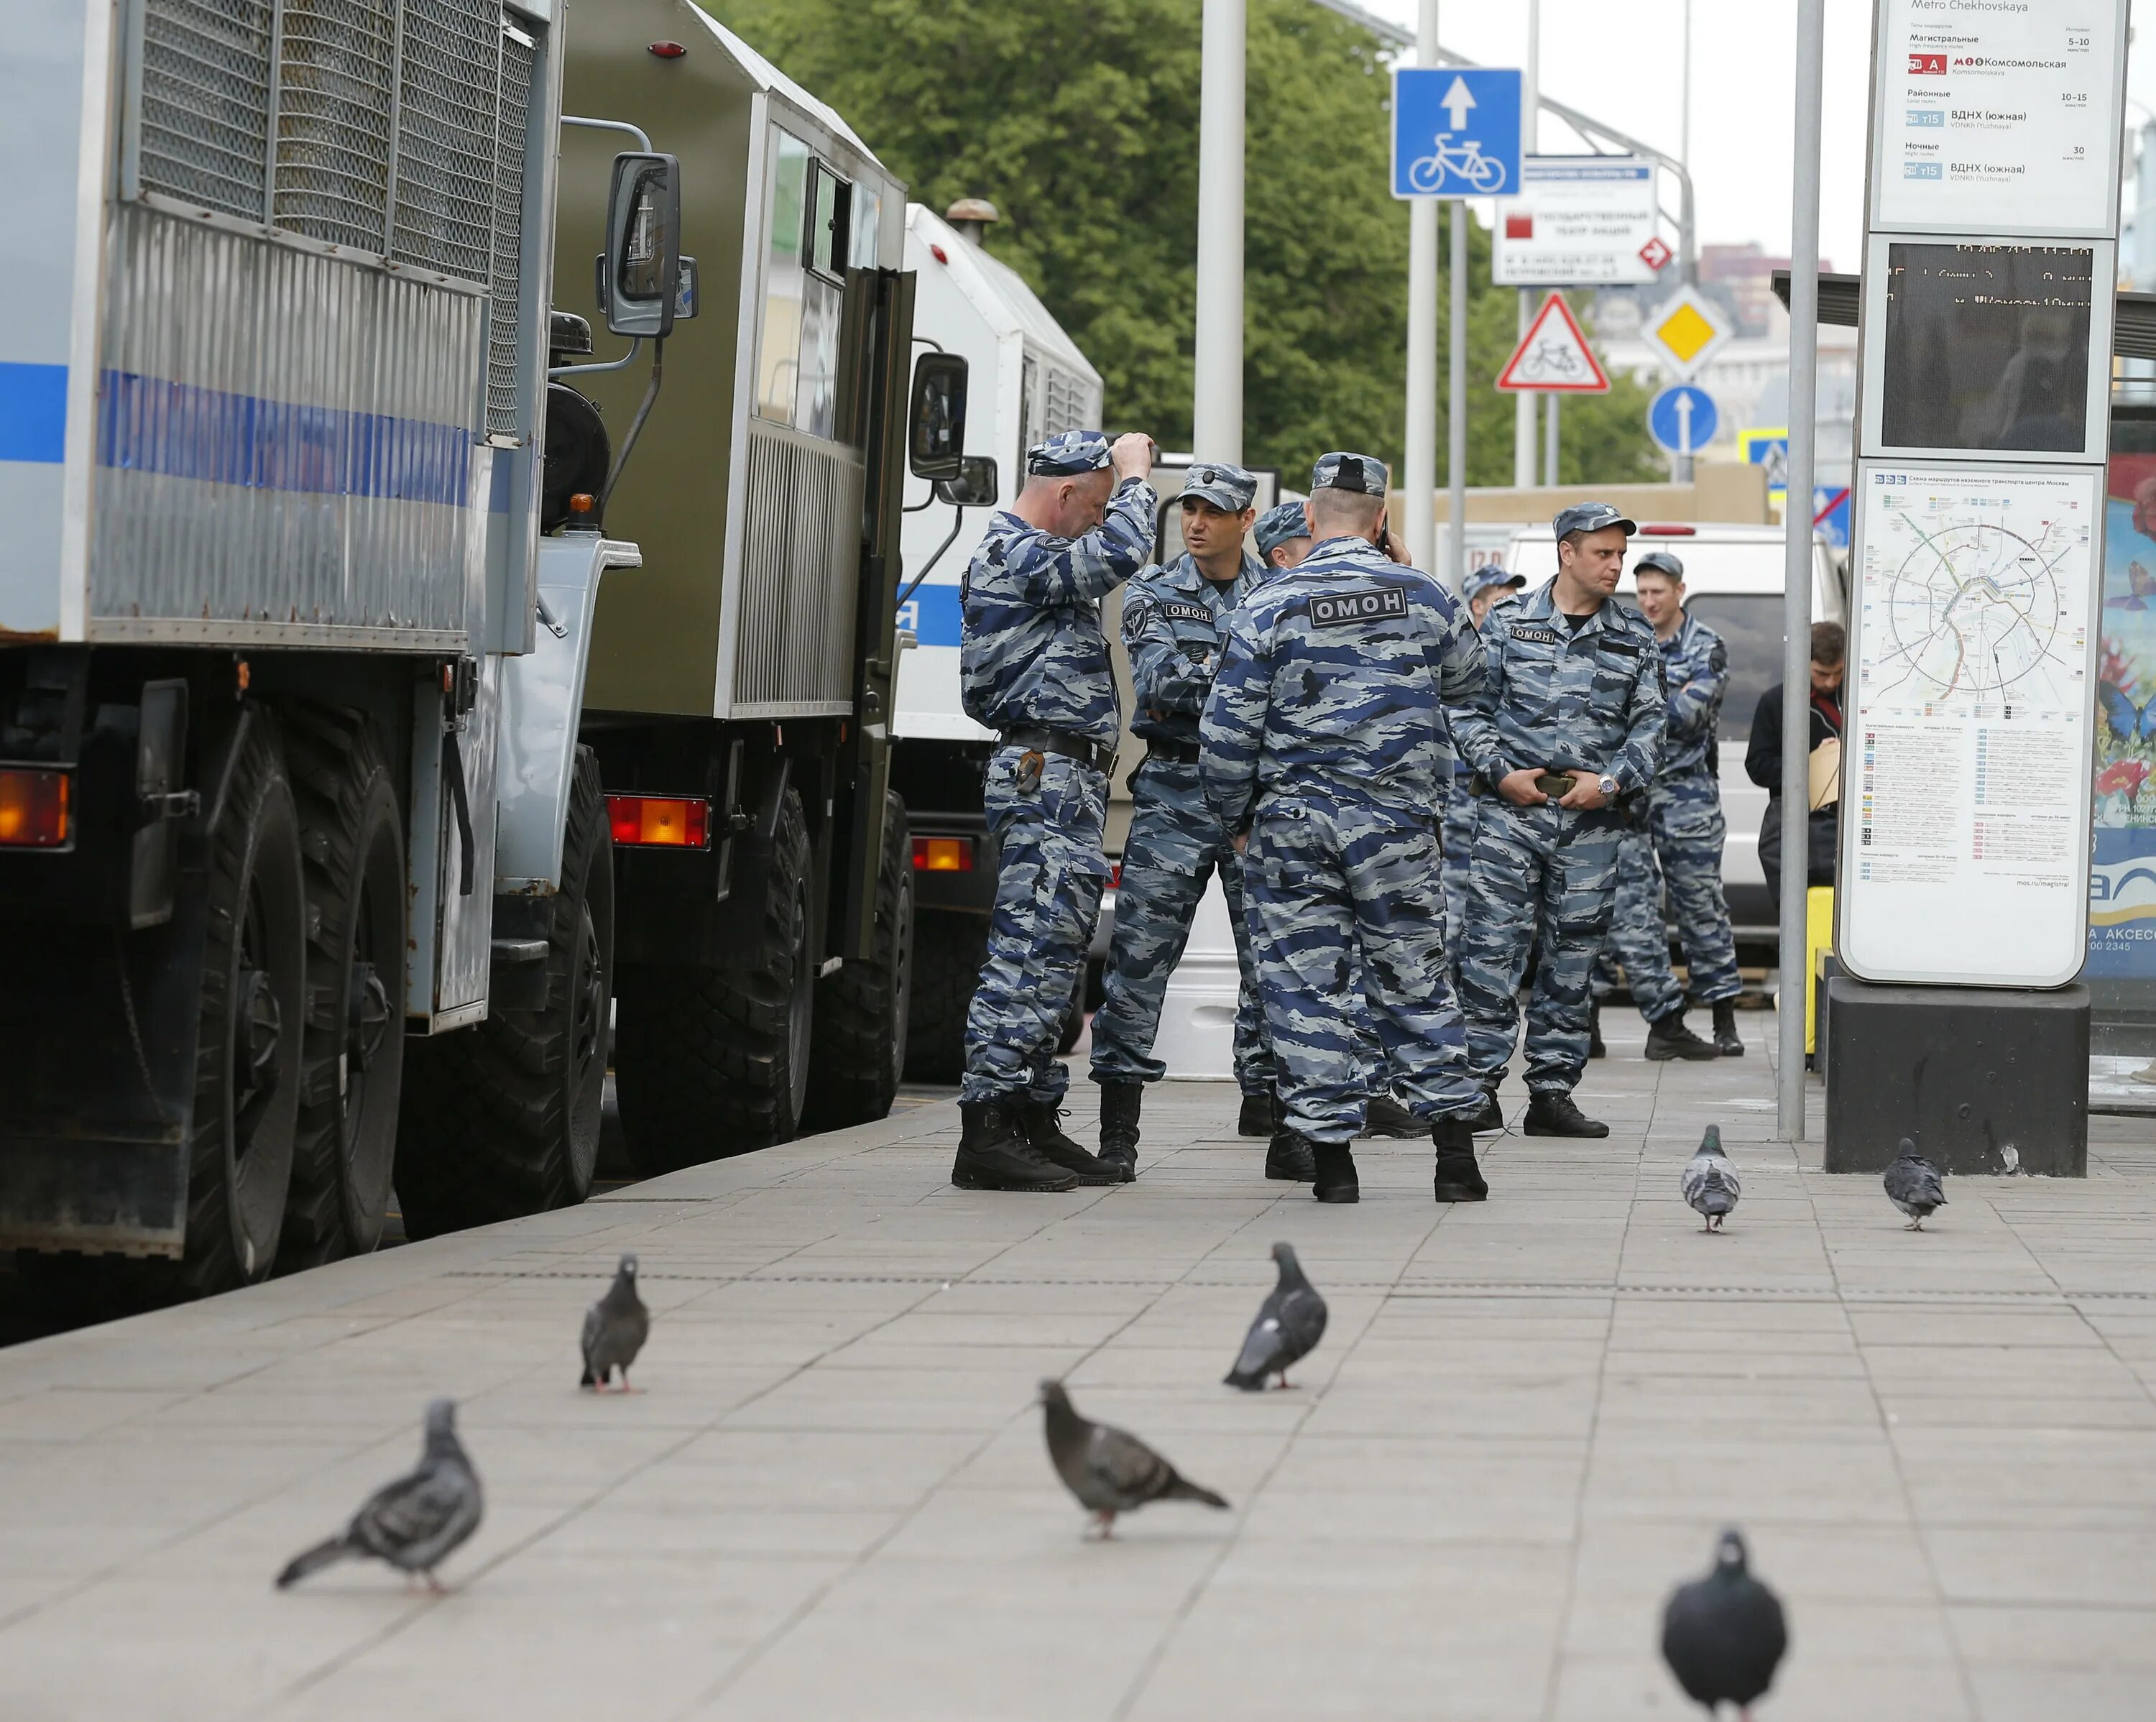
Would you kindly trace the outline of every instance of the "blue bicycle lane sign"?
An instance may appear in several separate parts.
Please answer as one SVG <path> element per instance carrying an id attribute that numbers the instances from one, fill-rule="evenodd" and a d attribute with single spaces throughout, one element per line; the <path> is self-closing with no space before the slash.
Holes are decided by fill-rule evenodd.
<path id="1" fill-rule="evenodd" d="M 1394 73 L 1392 190 L 1394 198 L 1500 196 L 1517 193 L 1521 180 L 1522 75 L 1516 69 L 1397 68 Z"/>

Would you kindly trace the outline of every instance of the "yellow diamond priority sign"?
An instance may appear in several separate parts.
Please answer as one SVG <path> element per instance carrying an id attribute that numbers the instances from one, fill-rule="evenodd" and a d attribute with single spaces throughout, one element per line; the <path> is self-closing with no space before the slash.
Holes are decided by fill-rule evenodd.
<path id="1" fill-rule="evenodd" d="M 1642 333 L 1661 361 L 1681 380 L 1691 380 L 1735 333 L 1721 308 L 1691 286 L 1685 286 L 1648 315 Z"/>

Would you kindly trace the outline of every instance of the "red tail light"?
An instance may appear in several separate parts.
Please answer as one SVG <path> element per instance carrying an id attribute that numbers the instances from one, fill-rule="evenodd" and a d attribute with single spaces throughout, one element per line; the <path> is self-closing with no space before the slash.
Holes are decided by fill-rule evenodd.
<path id="1" fill-rule="evenodd" d="M 954 871 L 968 872 L 975 869 L 973 839 L 961 837 L 916 837 L 912 839 L 912 868 L 917 871 Z"/>
<path id="2" fill-rule="evenodd" d="M 1638 530 L 1640 537 L 1688 537 L 1697 535 L 1697 527 L 1691 524 L 1653 522 L 1642 524 Z"/>
<path id="3" fill-rule="evenodd" d="M 610 794 L 606 797 L 611 834 L 616 846 L 706 849 L 710 843 L 710 803 L 706 798 Z"/>
<path id="4" fill-rule="evenodd" d="M 0 846 L 56 848 L 64 846 L 71 838 L 70 777 L 64 771 L 0 767 Z"/>
<path id="5" fill-rule="evenodd" d="M 1122 862 L 1119 860 L 1111 864 L 1110 880 L 1110 888 L 1120 889 Z"/>

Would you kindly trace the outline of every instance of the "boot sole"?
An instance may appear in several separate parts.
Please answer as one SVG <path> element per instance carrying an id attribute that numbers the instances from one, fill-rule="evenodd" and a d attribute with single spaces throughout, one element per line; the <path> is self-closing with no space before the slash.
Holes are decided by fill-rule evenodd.
<path id="1" fill-rule="evenodd" d="M 1435 1201 L 1442 1204 L 1477 1202 L 1487 1200 L 1487 1190 L 1476 1190 L 1471 1187 L 1455 1185 L 1442 1185 L 1435 1186 Z"/>
<path id="2" fill-rule="evenodd" d="M 1707 1061 L 1724 1056 L 1708 1045 L 1704 1050 L 1671 1048 L 1646 1050 L 1644 1056 L 1649 1061 Z"/>
<path id="3" fill-rule="evenodd" d="M 1022 1182 L 990 1179 L 974 1174 L 954 1175 L 951 1181 L 955 1187 L 967 1190 L 1007 1193 L 1065 1193 L 1076 1187 L 1078 1181 L 1075 1175 L 1067 1175 L 1062 1179 Z"/>
<path id="4" fill-rule="evenodd" d="M 1740 1057 L 1743 1056 L 1746 1049 L 1741 1044 L 1717 1047 L 1718 1056 L 1724 1057 Z"/>
<path id="5" fill-rule="evenodd" d="M 1269 1169 L 1263 1174 L 1268 1180 L 1301 1183 L 1310 1183 L 1313 1181 L 1312 1176 L 1291 1172 L 1276 1171 Z"/>
<path id="6" fill-rule="evenodd" d="M 1359 1189 L 1313 1191 L 1316 1200 L 1323 1203 L 1340 1205 L 1353 1205 L 1359 1202 Z"/>
<path id="7" fill-rule="evenodd" d="M 1591 1129 L 1562 1128 L 1544 1124 L 1528 1123 L 1522 1125 L 1522 1133 L 1526 1136 L 1562 1139 L 1596 1139 L 1605 1138 L 1610 1133 L 1607 1123 L 1602 1123 Z"/>

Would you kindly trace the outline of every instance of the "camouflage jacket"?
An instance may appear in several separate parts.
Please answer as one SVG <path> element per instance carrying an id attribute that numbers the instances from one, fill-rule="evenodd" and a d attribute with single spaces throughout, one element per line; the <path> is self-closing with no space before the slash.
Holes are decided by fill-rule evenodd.
<path id="1" fill-rule="evenodd" d="M 1120 732 L 1120 712 L 1098 599 L 1143 568 L 1153 547 L 1154 492 L 1144 481 L 1132 479 L 1118 486 L 1101 527 L 1075 540 L 1053 537 L 1005 511 L 994 514 L 969 564 L 962 587 L 961 666 L 963 709 L 975 721 L 1000 732 L 1029 725 L 1070 731 L 1112 746 Z"/>
<path id="2" fill-rule="evenodd" d="M 1517 602 L 1492 609 L 1481 630 L 1489 671 L 1479 689 L 1450 712 L 1453 735 L 1477 774 L 1492 786 L 1509 772 L 1532 767 L 1608 774 L 1616 779 L 1621 794 L 1641 789 L 1655 777 L 1664 732 L 1663 660 L 1653 630 L 1640 616 L 1611 599 L 1573 630 L 1554 610 L 1554 578 Z"/>
<path id="3" fill-rule="evenodd" d="M 1261 797 L 1309 795 L 1382 808 L 1414 820 L 1435 820 L 1455 763 L 1443 707 L 1472 697 L 1484 679 L 1483 649 L 1463 609 L 1428 574 L 1393 563 L 1362 539 L 1345 537 L 1324 541 L 1296 568 L 1273 573 L 1230 618 L 1228 640 L 1203 720 L 1203 777 L 1208 800 L 1231 831 L 1246 828 Z"/>
<path id="4" fill-rule="evenodd" d="M 1199 741 L 1199 721 L 1217 670 L 1230 614 L 1265 578 L 1268 571 L 1245 549 L 1239 577 L 1227 586 L 1217 585 L 1202 573 L 1188 552 L 1168 567 L 1150 568 L 1132 581 L 1125 596 L 1122 636 L 1131 662 L 1136 709 L 1132 728 L 1142 738 L 1190 743 Z"/>
<path id="5" fill-rule="evenodd" d="M 1658 768 L 1660 776 L 1669 779 L 1709 766 L 1727 680 L 1727 650 L 1718 634 L 1686 612 L 1671 639 L 1661 643 L 1666 703 L 1664 743 Z"/>

